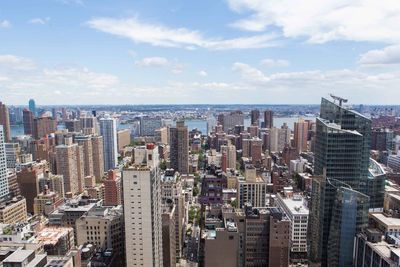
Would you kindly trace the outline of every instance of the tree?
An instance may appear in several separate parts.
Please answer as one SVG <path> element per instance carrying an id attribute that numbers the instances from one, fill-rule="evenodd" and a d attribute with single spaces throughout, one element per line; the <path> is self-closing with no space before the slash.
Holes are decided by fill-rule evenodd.
<path id="1" fill-rule="evenodd" d="M 166 170 L 167 167 L 166 162 L 165 160 L 164 160 L 160 162 L 160 169 L 162 170 Z"/>
<path id="2" fill-rule="evenodd" d="M 197 186 L 194 186 L 193 189 L 193 196 L 197 196 L 199 194 L 199 190 Z"/>
<path id="3" fill-rule="evenodd" d="M 237 208 L 238 206 L 238 204 L 237 199 L 236 199 L 232 201 L 231 204 L 232 207 Z"/>

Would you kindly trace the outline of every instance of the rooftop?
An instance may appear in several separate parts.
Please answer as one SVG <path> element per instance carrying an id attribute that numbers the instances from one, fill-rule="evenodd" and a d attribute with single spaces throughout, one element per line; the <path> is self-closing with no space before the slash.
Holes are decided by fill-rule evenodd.
<path id="1" fill-rule="evenodd" d="M 33 250 L 25 250 L 19 249 L 21 250 L 18 250 L 13 253 L 5 259 L 4 259 L 3 263 L 18 263 L 23 261 L 27 258 L 32 254 L 35 253 Z"/>
<path id="2" fill-rule="evenodd" d="M 393 227 L 400 228 L 400 218 L 396 218 L 390 217 L 387 216 L 382 213 L 370 213 L 369 216 L 374 218 L 387 227 Z"/>
<path id="3" fill-rule="evenodd" d="M 292 197 L 284 197 L 279 194 L 278 193 L 278 197 L 291 212 L 292 213 L 295 215 L 307 215 L 309 214 L 309 210 L 307 206 L 304 204 L 305 200 L 302 195 L 295 195 Z"/>
<path id="4" fill-rule="evenodd" d="M 44 245 L 56 245 L 61 237 L 67 235 L 73 231 L 73 228 L 61 227 L 47 227 L 38 233 L 37 238 L 38 240 L 43 242 Z"/>

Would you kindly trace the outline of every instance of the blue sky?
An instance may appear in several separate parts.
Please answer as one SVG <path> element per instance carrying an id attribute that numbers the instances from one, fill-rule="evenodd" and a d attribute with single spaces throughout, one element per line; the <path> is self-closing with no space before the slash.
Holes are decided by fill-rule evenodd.
<path id="1" fill-rule="evenodd" d="M 322 1 L 266 0 L 179 1 L 167 0 L 126 1 L 108 0 L 5 0 L 0 2 L 0 101 L 10 104 L 24 104 L 32 97 L 40 104 L 95 104 L 248 103 L 267 104 L 290 103 L 318 103 L 321 96 L 333 93 L 350 98 L 352 103 L 378 104 L 398 104 L 400 79 L 400 2 L 391 0 L 376 1 L 368 0 L 326 0 Z"/>

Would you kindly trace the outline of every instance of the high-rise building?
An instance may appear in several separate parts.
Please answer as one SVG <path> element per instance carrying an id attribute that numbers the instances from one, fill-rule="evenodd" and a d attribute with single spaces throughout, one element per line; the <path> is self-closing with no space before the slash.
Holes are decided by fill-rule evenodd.
<path id="1" fill-rule="evenodd" d="M 272 128 L 273 126 L 273 111 L 271 110 L 265 110 L 264 113 L 264 128 Z"/>
<path id="2" fill-rule="evenodd" d="M 162 209 L 162 237 L 163 259 L 163 267 L 175 267 L 177 259 L 176 258 L 176 253 L 175 249 L 176 245 L 175 228 L 175 217 L 174 215 L 175 211 L 175 207 L 172 203 L 171 205 L 163 205 Z"/>
<path id="3" fill-rule="evenodd" d="M 20 189 L 21 195 L 25 197 L 26 201 L 26 208 L 29 213 L 34 213 L 34 198 L 40 193 L 39 188 L 39 180 L 43 177 L 47 167 L 47 161 L 43 161 L 41 162 L 31 162 L 22 166 L 22 168 L 17 174 L 17 180 Z"/>
<path id="4" fill-rule="evenodd" d="M 11 140 L 11 136 L 10 123 L 9 111 L 6 105 L 1 102 L 0 103 L 0 125 L 4 126 L 3 127 L 5 142 L 9 142 Z"/>
<path id="5" fill-rule="evenodd" d="M 112 206 L 121 205 L 122 203 L 122 182 L 121 173 L 116 169 L 112 170 L 109 170 L 107 179 L 103 182 L 104 186 L 104 205 L 107 206 Z"/>
<path id="6" fill-rule="evenodd" d="M 245 180 L 239 180 L 237 184 L 237 201 L 240 208 L 244 207 L 246 203 L 250 203 L 253 207 L 265 207 L 266 205 L 267 182 L 265 178 L 256 175 L 256 171 L 255 167 L 251 165 L 247 165 L 245 169 Z"/>
<path id="7" fill-rule="evenodd" d="M 235 169 L 236 169 L 236 147 L 233 145 L 222 145 L 221 148 L 221 153 L 225 153 L 226 155 L 226 168 Z"/>
<path id="8" fill-rule="evenodd" d="M 160 186 L 159 161 L 158 148 L 152 144 L 147 144 L 145 147 L 135 147 L 135 159 L 133 163 L 123 169 L 123 189 L 125 230 L 126 250 L 126 266 L 162 266 L 163 262 L 162 247 L 162 226 Z"/>
<path id="9" fill-rule="evenodd" d="M 2 201 L 2 203 L 0 203 L 0 223 L 3 224 L 15 224 L 25 222 L 27 221 L 27 212 L 26 201 L 24 197 L 18 196 L 6 201 Z"/>
<path id="10" fill-rule="evenodd" d="M 26 109 L 24 109 L 23 112 L 23 118 L 24 134 L 29 135 L 33 135 L 34 129 L 33 123 L 34 119 L 34 115 L 33 114 L 30 110 Z"/>
<path id="11" fill-rule="evenodd" d="M 104 174 L 104 163 L 103 142 L 103 137 L 101 136 L 92 136 L 92 143 L 93 161 L 93 165 L 94 175 L 96 179 L 98 183 L 102 178 Z"/>
<path id="12" fill-rule="evenodd" d="M 80 127 L 83 133 L 86 134 L 98 134 L 98 130 L 97 119 L 95 116 L 83 116 L 85 117 L 80 117 Z"/>
<path id="13" fill-rule="evenodd" d="M 316 128 L 314 174 L 321 176 L 313 179 L 312 198 L 310 207 L 309 242 L 311 262 L 319 263 L 323 266 L 349 266 L 352 262 L 352 249 L 355 234 L 365 226 L 369 205 L 369 198 L 364 194 L 372 191 L 368 190 L 369 178 L 369 160 L 371 129 L 371 120 L 355 111 L 345 108 L 323 98 L 321 104 L 320 118 L 317 118 Z M 332 249 L 330 244 L 337 244 L 336 249 Z M 383 192 L 373 191 L 377 194 L 383 194 Z M 342 249 L 349 249 L 345 254 Z"/>
<path id="14" fill-rule="evenodd" d="M 268 137 L 269 137 L 269 150 L 272 152 L 277 152 L 282 151 L 286 144 L 290 143 L 290 130 L 287 128 L 278 128 L 272 127 L 270 129 Z"/>
<path id="15" fill-rule="evenodd" d="M 174 225 L 174 232 L 175 238 L 172 240 L 175 244 L 175 250 L 174 255 L 176 255 L 176 260 L 182 256 L 183 242 L 184 237 L 183 235 L 184 231 L 185 219 L 185 197 L 182 193 L 182 186 L 181 175 L 177 172 L 172 169 L 167 169 L 161 176 L 161 200 L 163 207 L 164 212 L 172 212 L 174 217 L 173 221 Z"/>
<path id="16" fill-rule="evenodd" d="M 296 149 L 297 153 L 306 152 L 307 150 L 307 146 L 308 134 L 309 124 L 308 122 L 301 118 L 298 120 L 299 121 L 294 123 L 294 145 Z"/>
<path id="17" fill-rule="evenodd" d="M 67 144 L 57 146 L 56 149 L 57 174 L 63 175 L 65 192 L 74 195 L 79 193 L 83 191 L 84 177 L 84 165 L 83 152 L 82 147 L 77 144 L 72 144 L 71 140 L 65 143 Z"/>
<path id="18" fill-rule="evenodd" d="M 48 171 L 45 171 L 44 176 L 39 178 L 39 191 L 42 192 L 44 191 L 46 186 L 51 191 L 58 193 L 58 194 L 61 198 L 65 198 L 64 180 L 62 175 L 55 175 Z"/>
<path id="19" fill-rule="evenodd" d="M 8 175 L 7 170 L 7 165 L 5 147 L 5 141 L 4 143 L 5 138 L 3 125 L 0 125 L 0 199 L 8 195 L 9 193 Z"/>
<path id="20" fill-rule="evenodd" d="M 260 111 L 258 110 L 252 110 L 250 114 L 251 116 L 251 125 L 257 125 L 258 127 L 259 123 Z"/>
<path id="21" fill-rule="evenodd" d="M 37 115 L 36 105 L 34 99 L 30 99 L 29 102 L 29 109 L 32 113 L 35 118 Z"/>
<path id="22" fill-rule="evenodd" d="M 145 116 L 140 118 L 140 135 L 143 136 L 154 136 L 155 134 L 156 129 L 158 129 L 162 127 L 162 122 L 161 118 L 157 117 L 156 118 Z"/>
<path id="23" fill-rule="evenodd" d="M 218 117 L 218 123 L 223 126 L 223 130 L 226 132 L 227 132 L 231 129 L 232 129 L 237 125 L 244 125 L 244 114 L 240 111 L 234 111 L 227 114 L 219 114 Z"/>
<path id="24" fill-rule="evenodd" d="M 123 149 L 123 148 L 131 143 L 131 133 L 129 129 L 125 129 L 123 130 L 119 130 L 117 133 L 118 151 L 124 150 Z"/>
<path id="25" fill-rule="evenodd" d="M 306 203 L 306 199 L 300 195 L 293 195 L 293 191 L 291 194 L 278 194 L 274 203 L 282 210 L 290 221 L 290 258 L 293 263 L 299 263 L 306 261 L 307 257 L 307 230 L 308 224 L 309 210 Z"/>
<path id="26" fill-rule="evenodd" d="M 116 167 L 118 163 L 118 154 L 117 139 L 117 135 L 116 120 L 107 115 L 105 118 L 100 119 L 100 133 L 103 138 L 103 150 L 104 170 L 107 171 Z"/>
<path id="27" fill-rule="evenodd" d="M 182 174 L 189 174 L 189 138 L 188 129 L 186 125 L 185 127 L 184 121 L 179 121 L 176 123 L 176 127 L 170 127 L 170 167 Z"/>
<path id="28" fill-rule="evenodd" d="M 83 158 L 84 176 L 94 176 L 93 159 L 93 152 L 91 136 L 89 135 L 76 135 L 74 140 L 78 145 L 82 147 L 83 153 Z"/>
<path id="29" fill-rule="evenodd" d="M 35 139 L 39 139 L 52 133 L 56 132 L 57 128 L 57 124 L 56 120 L 50 117 L 42 117 L 38 118 L 35 118 L 33 122 L 33 136 Z"/>
<path id="30" fill-rule="evenodd" d="M 65 123 L 65 127 L 68 131 L 69 132 L 80 132 L 82 131 L 81 124 L 81 120 L 75 119 L 71 120 L 67 120 L 63 123 Z"/>
<path id="31" fill-rule="evenodd" d="M 394 134 L 393 130 L 389 129 L 385 129 L 379 128 L 380 129 L 375 129 L 372 131 L 371 140 L 371 150 L 388 151 L 392 151 L 394 148 Z"/>

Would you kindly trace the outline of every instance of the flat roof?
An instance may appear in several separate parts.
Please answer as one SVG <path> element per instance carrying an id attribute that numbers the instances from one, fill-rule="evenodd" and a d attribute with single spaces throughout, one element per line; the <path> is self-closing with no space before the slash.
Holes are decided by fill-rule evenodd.
<path id="1" fill-rule="evenodd" d="M 299 200 L 293 199 L 292 197 L 288 197 L 284 198 L 285 197 L 280 196 L 280 198 L 286 207 L 290 210 L 292 214 L 297 215 L 308 215 L 309 213 L 309 209 L 304 204 L 304 198 L 301 196 L 299 196 Z"/>
<path id="2" fill-rule="evenodd" d="M 370 216 L 377 219 L 378 221 L 388 227 L 391 227 L 400 228 L 400 218 L 396 218 L 390 217 L 385 216 L 383 213 L 370 213 Z"/>
<path id="3" fill-rule="evenodd" d="M 3 262 L 15 263 L 24 261 L 25 259 L 31 255 L 31 254 L 35 252 L 32 250 L 24 250 L 20 249 L 22 250 L 17 250 L 5 259 L 4 260 Z"/>

